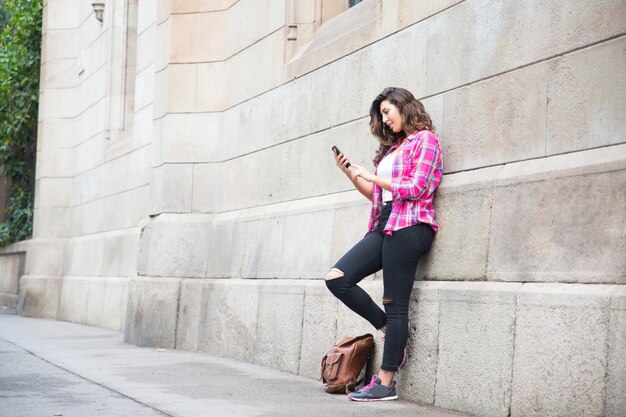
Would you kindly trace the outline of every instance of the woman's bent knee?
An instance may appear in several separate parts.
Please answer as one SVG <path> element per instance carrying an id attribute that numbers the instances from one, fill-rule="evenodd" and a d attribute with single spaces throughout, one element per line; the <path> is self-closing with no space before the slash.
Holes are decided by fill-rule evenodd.
<path id="1" fill-rule="evenodd" d="M 326 280 L 331 280 L 340 278 L 344 276 L 345 274 L 341 270 L 334 268 L 332 268 L 328 273 L 326 277 Z"/>

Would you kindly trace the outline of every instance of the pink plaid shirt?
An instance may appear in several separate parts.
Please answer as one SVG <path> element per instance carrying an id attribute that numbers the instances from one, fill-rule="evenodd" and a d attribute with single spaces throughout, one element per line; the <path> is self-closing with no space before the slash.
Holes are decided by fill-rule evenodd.
<path id="1" fill-rule="evenodd" d="M 391 186 L 392 200 L 392 210 L 384 230 L 385 234 L 392 235 L 392 232 L 421 222 L 429 224 L 435 232 L 439 229 L 435 219 L 435 212 L 433 204 L 434 193 L 441 180 L 443 171 L 442 154 L 438 139 L 432 132 L 424 130 L 408 136 L 393 162 Z M 382 190 L 380 186 L 373 184 L 372 202 L 368 230 L 373 231 L 377 226 L 382 209 Z M 393 145 L 386 154 L 390 154 L 400 145 Z"/>

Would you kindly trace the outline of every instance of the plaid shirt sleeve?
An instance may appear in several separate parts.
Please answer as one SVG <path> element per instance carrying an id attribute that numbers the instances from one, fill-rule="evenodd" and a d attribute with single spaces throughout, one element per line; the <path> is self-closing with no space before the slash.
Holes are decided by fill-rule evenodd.
<path id="1" fill-rule="evenodd" d="M 414 154 L 415 165 L 411 168 L 412 163 L 402 168 L 402 175 L 392 178 L 391 190 L 394 200 L 420 199 L 424 193 L 430 189 L 434 177 L 434 173 L 441 155 L 439 144 L 434 134 L 428 131 L 420 142 Z"/>

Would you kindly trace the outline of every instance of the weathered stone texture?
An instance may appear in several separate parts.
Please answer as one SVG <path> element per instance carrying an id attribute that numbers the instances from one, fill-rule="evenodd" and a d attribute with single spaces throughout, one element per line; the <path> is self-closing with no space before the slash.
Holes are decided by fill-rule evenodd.
<path id="1" fill-rule="evenodd" d="M 297 373 L 299 368 L 302 337 L 303 309 L 305 294 L 305 287 L 304 282 L 291 280 L 268 280 L 261 285 L 259 298 L 255 356 L 255 363 L 290 372 Z"/>
<path id="2" fill-rule="evenodd" d="M 502 180 L 494 190 L 488 270 L 489 280 L 585 282 L 602 283 L 626 283 L 626 264 L 623 256 L 626 252 L 626 170 L 606 171 L 600 165 L 595 173 L 583 166 L 576 172 L 556 169 L 551 172 L 528 171 L 534 173 L 534 177 L 529 178 L 522 175 L 515 181 L 503 171 Z M 602 150 L 608 154 L 622 148 Z M 591 160 L 598 157 L 590 154 Z"/>
<path id="3" fill-rule="evenodd" d="M 128 294 L 128 305 L 126 313 L 124 336 L 125 342 L 143 346 L 170 348 L 175 348 L 176 329 L 180 283 L 181 279 L 177 278 L 163 278 L 144 277 L 130 280 Z"/>
<path id="4" fill-rule="evenodd" d="M 616 287 L 612 286 L 567 285 L 563 284 L 525 284 L 519 292 L 517 314 L 515 325 L 515 355 L 513 363 L 513 373 L 511 411 L 511 416 L 604 416 L 608 349 L 607 338 L 609 331 L 609 310 L 610 296 Z"/>
<path id="5" fill-rule="evenodd" d="M 437 383 L 435 389 L 435 405 L 454 409 L 465 410 L 483 416 L 507 416 L 509 412 L 511 389 L 511 371 L 513 362 L 516 312 L 516 293 L 522 284 L 488 283 L 450 283 L 442 286 L 439 290 L 440 299 L 439 354 L 437 368 Z"/>
<path id="6" fill-rule="evenodd" d="M 339 301 L 330 293 L 322 279 L 307 282 L 305 289 L 305 296 L 303 308 L 302 339 L 298 374 L 316 379 L 320 378 L 320 360 L 338 340 L 337 329 L 337 312 Z"/>
<path id="7" fill-rule="evenodd" d="M 445 284 L 440 282 L 416 282 L 414 286 L 409 313 L 409 324 L 408 357 L 405 367 L 401 369 L 397 377 L 399 394 L 404 398 L 426 404 L 435 404 L 435 386 L 437 379 L 437 365 L 439 354 L 439 316 L 440 306 L 439 289 Z"/>
<path id="8" fill-rule="evenodd" d="M 546 152 L 550 154 L 566 152 L 626 142 L 626 72 L 625 68 L 626 56 L 626 37 L 622 37 L 569 54 L 551 61 L 548 79 L 548 99 L 547 116 L 548 130 Z"/>
<path id="9" fill-rule="evenodd" d="M 604 415 L 608 417 L 622 417 L 626 416 L 626 286 L 618 286 L 611 295 L 608 342 L 608 360 L 607 365 L 608 369 L 606 383 L 606 395 Z"/>
<path id="10" fill-rule="evenodd" d="M 545 62 L 445 93 L 444 100 L 445 139 L 442 144 L 446 171 L 453 172 L 543 156 L 545 152 L 546 122 L 546 87 L 548 66 Z"/>
<path id="11" fill-rule="evenodd" d="M 417 279 L 440 280 L 477 280 L 485 278 L 486 273 L 492 211 L 492 198 L 495 179 L 502 167 L 493 167 L 480 170 L 449 175 L 445 176 L 437 192 L 435 202 L 437 221 L 440 227 L 429 253 L 420 260 L 417 273 Z M 460 217 L 457 213 L 464 213 Z"/>

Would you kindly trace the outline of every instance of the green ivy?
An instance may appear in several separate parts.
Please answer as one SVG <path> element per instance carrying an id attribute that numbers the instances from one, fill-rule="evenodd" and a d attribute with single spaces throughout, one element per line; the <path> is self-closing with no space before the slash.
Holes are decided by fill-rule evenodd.
<path id="1" fill-rule="evenodd" d="M 8 178 L 11 184 L 7 212 L 7 220 L 0 225 L 0 246 L 29 238 L 32 232 L 35 154 L 36 150 L 39 85 L 42 8 L 40 1 L 28 0 L 0 0 L 0 164 L 3 168 L 1 175 Z"/>

